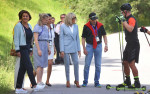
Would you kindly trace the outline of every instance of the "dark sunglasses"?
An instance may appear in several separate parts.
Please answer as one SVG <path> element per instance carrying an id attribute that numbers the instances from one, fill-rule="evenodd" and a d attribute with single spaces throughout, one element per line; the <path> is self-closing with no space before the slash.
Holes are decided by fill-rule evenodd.
<path id="1" fill-rule="evenodd" d="M 61 19 L 66 17 L 60 17 Z"/>
<path id="2" fill-rule="evenodd" d="M 71 18 L 74 19 L 76 19 L 76 17 Z"/>

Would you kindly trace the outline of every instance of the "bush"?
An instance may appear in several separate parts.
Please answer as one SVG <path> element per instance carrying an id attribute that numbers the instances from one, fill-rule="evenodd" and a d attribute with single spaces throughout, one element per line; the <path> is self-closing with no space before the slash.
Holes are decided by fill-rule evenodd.
<path id="1" fill-rule="evenodd" d="M 0 71 L 1 69 L 0 74 L 0 90 L 1 88 L 0 94 L 9 94 L 12 90 L 14 86 L 13 87 L 14 81 L 14 71 L 10 70 L 7 69 L 7 68 L 0 66 Z"/>

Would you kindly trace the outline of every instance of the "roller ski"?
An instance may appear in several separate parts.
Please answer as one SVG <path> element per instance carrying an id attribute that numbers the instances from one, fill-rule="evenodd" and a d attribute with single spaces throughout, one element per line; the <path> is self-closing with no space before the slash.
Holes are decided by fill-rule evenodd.
<path id="1" fill-rule="evenodd" d="M 134 77 L 134 81 L 135 80 L 133 85 L 131 85 L 130 76 L 126 76 L 126 79 L 123 84 L 119 84 L 116 88 L 117 91 L 122 90 L 137 90 L 135 91 L 139 90 L 142 91 L 146 91 L 146 86 L 142 86 L 142 88 L 138 77 Z"/>
<path id="2" fill-rule="evenodd" d="M 142 86 L 141 88 L 134 88 L 122 87 L 118 87 L 117 85 L 116 89 L 117 91 L 124 90 L 134 90 L 138 91 L 136 90 L 140 91 L 138 90 L 142 91 L 146 91 L 146 86 Z"/>
<path id="3" fill-rule="evenodd" d="M 150 90 L 149 90 L 145 93 L 142 91 L 137 91 L 133 94 L 150 94 Z"/>
<path id="4" fill-rule="evenodd" d="M 108 90 L 112 88 L 117 88 L 114 86 L 112 86 L 108 84 L 106 86 L 107 91 Z"/>
<path id="5" fill-rule="evenodd" d="M 112 86 L 108 84 L 107 86 L 106 84 L 106 89 L 109 90 L 109 89 L 118 87 L 122 88 L 126 86 L 130 86 L 131 84 L 130 77 L 127 77 L 126 75 L 126 81 L 125 79 L 124 83 L 117 85 L 119 86 L 112 87 Z"/>
<path id="6" fill-rule="evenodd" d="M 141 92 L 137 91 L 133 94 L 145 94 L 143 91 L 139 91 Z"/>

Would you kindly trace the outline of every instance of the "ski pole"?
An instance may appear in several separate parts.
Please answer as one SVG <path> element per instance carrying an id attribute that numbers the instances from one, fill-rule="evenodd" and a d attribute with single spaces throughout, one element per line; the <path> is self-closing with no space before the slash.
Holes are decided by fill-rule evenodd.
<path id="1" fill-rule="evenodd" d="M 125 80 L 124 70 L 123 59 L 123 29 L 122 32 L 122 43 L 121 45 L 121 40 L 120 27 L 119 29 L 120 24 L 118 22 L 118 27 L 119 35 L 119 39 L 120 49 L 121 59 L 122 67 L 123 79 L 123 83 Z M 125 87 L 124 90 L 125 92 Z"/>
<path id="2" fill-rule="evenodd" d="M 118 22 L 118 26 L 119 36 L 119 40 L 120 48 L 121 60 L 122 63 L 122 50 L 121 41 L 120 37 L 121 39 L 120 35 L 121 37 L 120 32 L 119 24 Z"/>
<path id="3" fill-rule="evenodd" d="M 124 32 L 123 32 L 123 23 L 121 24 L 121 29 L 122 29 L 122 54 L 123 54 L 123 51 L 124 51 L 124 45 L 123 45 L 123 34 Z M 124 65 L 123 65 L 123 57 L 122 57 L 122 73 L 123 73 L 123 81 L 125 81 Z M 125 91 L 125 88 L 124 88 L 124 91 Z M 123 55 L 122 55 L 123 56 Z"/>

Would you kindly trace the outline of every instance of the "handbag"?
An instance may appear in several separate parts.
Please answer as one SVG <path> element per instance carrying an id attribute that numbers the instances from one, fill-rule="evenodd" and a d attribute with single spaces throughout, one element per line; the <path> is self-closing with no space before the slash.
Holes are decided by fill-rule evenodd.
<path id="1" fill-rule="evenodd" d="M 13 48 L 14 38 L 13 36 L 13 38 L 12 47 L 10 51 L 10 55 L 13 56 L 17 56 L 16 50 Z"/>
<path id="2" fill-rule="evenodd" d="M 17 56 L 17 54 L 15 50 L 16 49 L 11 49 L 10 54 L 12 56 Z"/>

